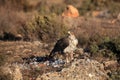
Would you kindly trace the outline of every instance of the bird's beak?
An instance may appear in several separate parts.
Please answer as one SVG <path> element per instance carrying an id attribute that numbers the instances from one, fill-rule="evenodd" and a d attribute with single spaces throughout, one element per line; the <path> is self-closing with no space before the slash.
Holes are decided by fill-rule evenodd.
<path id="1" fill-rule="evenodd" d="M 69 32 L 68 30 L 68 34 L 71 34 L 70 30 Z"/>

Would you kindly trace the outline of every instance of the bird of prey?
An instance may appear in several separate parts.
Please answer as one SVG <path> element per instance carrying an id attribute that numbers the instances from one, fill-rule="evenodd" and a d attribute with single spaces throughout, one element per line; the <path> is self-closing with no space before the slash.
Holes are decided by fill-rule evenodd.
<path id="1" fill-rule="evenodd" d="M 78 43 L 78 41 L 74 34 L 72 32 L 68 31 L 68 35 L 58 40 L 55 45 L 53 49 L 50 53 L 49 57 L 52 57 L 56 55 L 56 51 L 57 52 L 61 54 L 68 53 L 73 53 L 74 49 L 75 50 Z"/>

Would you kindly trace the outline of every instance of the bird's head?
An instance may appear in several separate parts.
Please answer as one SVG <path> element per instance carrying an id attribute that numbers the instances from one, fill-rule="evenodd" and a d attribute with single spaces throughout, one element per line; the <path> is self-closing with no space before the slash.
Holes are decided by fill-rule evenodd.
<path id="1" fill-rule="evenodd" d="M 75 36 L 73 32 L 69 31 L 66 33 L 68 33 L 68 37 L 71 38 L 75 38 Z"/>
<path id="2" fill-rule="evenodd" d="M 72 35 L 74 34 L 70 31 L 66 32 L 69 34 L 67 35 Z"/>

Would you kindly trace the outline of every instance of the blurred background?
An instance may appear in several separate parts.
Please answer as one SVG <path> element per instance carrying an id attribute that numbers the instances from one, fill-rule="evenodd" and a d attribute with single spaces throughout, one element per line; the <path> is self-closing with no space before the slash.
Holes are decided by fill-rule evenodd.
<path id="1" fill-rule="evenodd" d="M 61 16 L 67 5 L 71 5 L 77 8 L 81 17 L 86 18 L 92 18 L 107 19 L 105 20 L 111 23 L 115 23 L 117 20 L 118 16 L 120 12 L 120 1 L 118 0 L 80 0 L 0 0 L 0 39 L 3 40 L 12 40 L 6 35 L 16 36 L 20 36 L 24 38 L 24 40 L 42 40 L 43 38 L 43 36 L 41 35 L 51 36 L 46 34 L 50 33 L 54 35 L 58 35 L 57 31 L 58 32 L 60 37 L 60 34 L 64 34 L 66 30 L 66 28 L 61 31 L 64 31 L 60 33 L 57 29 L 54 30 L 54 32 L 52 31 L 47 31 L 48 29 L 49 28 L 49 30 L 53 30 L 54 29 L 53 26 L 51 25 L 56 25 L 60 26 L 56 28 L 58 28 L 60 28 L 61 24 L 63 26 L 67 26 L 63 24 L 62 24 L 59 16 Z M 57 17 L 57 23 L 56 23 L 54 18 L 54 20 L 48 19 L 51 20 L 46 22 L 49 22 L 51 21 L 51 24 L 46 25 L 45 23 L 41 24 L 41 22 L 45 22 L 45 21 L 44 17 L 49 18 Z M 74 21 L 76 20 L 70 22 L 71 25 L 72 25 L 71 23 L 78 22 L 81 25 L 80 20 Z M 46 27 L 46 31 L 42 31 L 38 29 L 42 28 L 40 27 L 44 28 Z M 40 25 L 35 23 L 38 21 L 39 23 L 40 21 Z M 52 26 L 51 28 L 45 26 Z M 54 37 L 56 36 L 52 36 L 50 37 Z M 74 23 L 76 24 L 78 23 Z M 77 26 L 79 26 L 78 24 Z M 51 29 L 52 27 L 53 29 Z M 37 36 L 34 36 L 35 35 Z"/>
<path id="2" fill-rule="evenodd" d="M 11 63 L 17 61 L 21 62 L 23 57 L 30 55 L 35 55 L 39 56 L 44 55 L 48 55 L 54 44 L 58 39 L 66 35 L 66 32 L 70 30 L 74 32 L 76 37 L 79 41 L 78 47 L 84 49 L 84 51 L 90 53 L 90 57 L 95 60 L 96 60 L 101 63 L 103 63 L 109 61 L 110 65 L 105 68 L 105 69 L 108 74 L 110 78 L 109 80 L 120 80 L 120 27 L 120 0 L 0 0 L 0 67 L 7 63 Z M 8 75 L 7 73 L 7 78 L 1 71 L 0 73 L 0 79 L 3 80 L 10 80 Z M 69 9 L 68 5 L 72 6 L 73 10 L 74 11 L 78 13 L 74 15 L 70 15 L 72 14 L 71 9 L 69 13 Z M 34 70 L 30 73 L 29 72 L 27 73 L 31 76 L 36 76 L 36 73 L 40 73 L 35 70 Z M 30 79 L 24 78 L 27 80 L 32 80 L 34 79 Z M 43 44 L 43 46 L 38 46 L 42 44 Z M 20 42 L 15 42 L 17 41 L 22 41 Z M 34 41 L 38 41 L 39 42 L 34 42 Z M 116 64 L 112 64 L 112 62 L 114 63 Z M 44 44 L 45 42 L 45 47 Z"/>

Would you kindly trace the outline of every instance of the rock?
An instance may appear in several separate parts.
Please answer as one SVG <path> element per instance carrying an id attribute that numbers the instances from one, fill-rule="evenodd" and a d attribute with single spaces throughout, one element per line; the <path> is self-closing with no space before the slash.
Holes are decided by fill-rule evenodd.
<path id="1" fill-rule="evenodd" d="M 83 48 L 78 48 L 73 52 L 80 55 L 83 55 L 84 53 L 84 52 Z"/>
<path id="2" fill-rule="evenodd" d="M 18 40 L 18 41 L 23 39 L 23 36 L 21 34 L 17 34 L 16 36 L 15 34 L 15 39 Z"/>
<path id="3" fill-rule="evenodd" d="M 105 67 L 107 67 L 112 66 L 117 64 L 117 61 L 111 60 L 112 61 L 107 61 L 103 63 Z"/>
<path id="4" fill-rule="evenodd" d="M 103 17 L 108 18 L 111 16 L 109 11 L 108 10 L 104 10 L 102 11 L 93 11 L 92 13 L 92 17 L 105 18 Z"/>
<path id="5" fill-rule="evenodd" d="M 32 50 L 30 49 L 24 49 L 22 53 L 30 53 L 31 55 Z"/>
<path id="6" fill-rule="evenodd" d="M 57 59 L 53 61 L 47 61 L 43 63 L 47 66 L 51 66 L 55 68 L 57 67 L 58 68 L 64 65 L 65 63 L 65 61 L 61 59 Z"/>
<path id="7" fill-rule="evenodd" d="M 72 5 L 68 5 L 66 8 L 66 9 L 62 14 L 63 17 L 79 17 L 79 13 L 77 9 L 73 6 Z"/>
<path id="8" fill-rule="evenodd" d="M 92 13 L 92 17 L 98 17 L 96 16 L 100 15 L 100 11 L 93 11 Z"/>
<path id="9" fill-rule="evenodd" d="M 98 62 L 94 60 L 86 59 L 78 59 L 80 60 L 76 60 L 72 62 L 71 66 L 67 67 L 69 68 L 65 68 L 60 72 L 53 72 L 45 73 L 41 76 L 38 76 L 36 80 L 106 80 L 108 77 L 105 71 L 104 72 L 104 68 L 103 65 Z"/>
<path id="10" fill-rule="evenodd" d="M 81 59 L 89 58 L 90 56 L 90 54 L 86 52 L 85 53 L 83 48 L 79 48 L 75 50 L 74 53 L 74 58 Z"/>
<path id="11" fill-rule="evenodd" d="M 33 41 L 33 44 L 36 46 L 42 46 L 44 44 L 39 41 Z"/>

